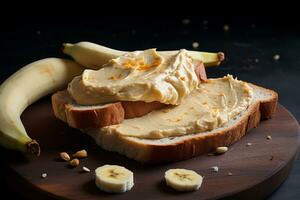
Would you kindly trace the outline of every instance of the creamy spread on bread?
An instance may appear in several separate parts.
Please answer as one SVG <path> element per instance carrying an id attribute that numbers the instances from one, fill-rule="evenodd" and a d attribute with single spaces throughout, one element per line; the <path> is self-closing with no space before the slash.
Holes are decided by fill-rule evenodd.
<path id="1" fill-rule="evenodd" d="M 156 139 L 175 136 L 180 136 L 184 135 L 209 131 L 223 126 L 230 121 L 235 119 L 239 115 L 247 109 L 253 99 L 252 94 L 253 92 L 251 87 L 246 83 L 233 78 L 230 74 L 222 78 L 214 79 L 209 79 L 206 83 L 199 84 L 198 88 L 194 90 L 177 106 L 171 106 L 165 109 L 153 111 L 146 115 L 138 118 L 128 119 L 124 120 L 121 124 L 108 126 L 101 129 L 101 132 L 108 132 L 112 134 L 119 134 L 123 136 L 129 136 L 141 138 Z"/>
<path id="2" fill-rule="evenodd" d="M 149 49 L 144 51 L 136 51 L 125 54 L 117 58 L 112 60 L 102 68 L 98 70 L 85 70 L 82 75 L 74 78 L 68 87 L 68 91 L 72 97 L 78 104 L 85 105 L 99 104 L 117 101 L 139 101 L 150 102 L 157 101 L 166 104 L 179 105 L 185 97 L 189 96 L 192 91 L 197 88 L 199 82 L 195 70 L 195 66 L 192 59 L 189 55 L 189 51 L 181 50 L 171 56 L 163 55 L 159 55 L 156 49 Z"/>

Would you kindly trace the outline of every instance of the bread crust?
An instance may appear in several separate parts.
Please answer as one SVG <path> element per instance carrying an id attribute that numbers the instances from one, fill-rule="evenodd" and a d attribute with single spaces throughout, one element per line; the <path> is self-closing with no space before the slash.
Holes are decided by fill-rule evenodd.
<path id="1" fill-rule="evenodd" d="M 121 123 L 124 119 L 124 110 L 120 101 L 115 103 L 107 104 L 104 107 L 84 110 L 84 112 L 81 110 L 77 110 L 73 108 L 70 104 L 65 105 L 66 120 L 71 127 L 80 128 L 78 129 L 85 128 L 97 128 L 112 125 Z"/>

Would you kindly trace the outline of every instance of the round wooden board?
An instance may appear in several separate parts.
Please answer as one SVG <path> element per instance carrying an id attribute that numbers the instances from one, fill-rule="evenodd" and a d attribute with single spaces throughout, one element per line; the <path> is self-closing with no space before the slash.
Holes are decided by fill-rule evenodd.
<path id="1" fill-rule="evenodd" d="M 42 149 L 41 156 L 37 158 L 30 155 L 23 155 L 17 152 L 7 151 L 4 158 L 10 172 L 9 182 L 27 196 L 37 198 L 52 198 L 85 200 L 98 199 L 214 199 L 224 198 L 229 199 L 257 199 L 264 198 L 277 188 L 286 178 L 294 161 L 299 143 L 299 127 L 297 121 L 283 106 L 279 105 L 276 116 L 272 120 L 263 121 L 258 128 L 253 130 L 238 142 L 230 147 L 226 154 L 215 156 L 202 155 L 189 160 L 172 163 L 156 165 L 148 165 L 136 162 L 116 153 L 101 150 L 91 138 L 74 129 L 69 128 L 66 124 L 58 120 L 53 116 L 49 98 L 45 98 L 31 106 L 22 114 L 22 119 L 28 132 L 31 136 L 39 141 Z M 107 194 L 97 189 L 94 183 L 94 169 L 105 164 L 116 164 L 124 166 L 134 172 L 135 186 L 131 191 L 123 194 Z M 183 168 L 192 169 L 205 177 L 202 186 L 198 191 L 187 193 L 179 193 L 165 186 L 163 179 L 165 171 L 171 168 Z M 58 156 L 59 152 L 64 151 L 71 153 L 81 149 L 86 149 L 89 155 L 88 159 L 82 159 L 79 168 L 69 168 L 66 162 L 59 161 Z M 91 169 L 91 173 L 85 173 L 81 172 L 82 165 Z M 213 166 L 219 166 L 219 172 L 214 172 L 209 168 Z M 46 178 L 41 178 L 41 173 L 48 173 Z M 273 136 L 271 140 L 265 139 L 269 135 Z M 252 142 L 251 146 L 245 145 Z M 227 175 L 231 172 L 232 176 Z"/>

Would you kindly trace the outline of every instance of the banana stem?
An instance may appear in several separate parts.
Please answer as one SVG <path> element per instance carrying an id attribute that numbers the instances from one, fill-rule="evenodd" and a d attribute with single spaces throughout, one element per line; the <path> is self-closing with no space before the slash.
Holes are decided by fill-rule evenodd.
<path id="1" fill-rule="evenodd" d="M 27 144 L 27 148 L 28 152 L 29 152 L 37 156 L 41 155 L 40 154 L 40 147 L 37 141 L 35 140 L 33 140 L 28 143 Z"/>

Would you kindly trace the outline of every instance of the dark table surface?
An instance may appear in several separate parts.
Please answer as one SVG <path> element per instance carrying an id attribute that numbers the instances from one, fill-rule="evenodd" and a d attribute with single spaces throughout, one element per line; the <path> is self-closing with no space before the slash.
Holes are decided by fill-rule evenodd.
<path id="1" fill-rule="evenodd" d="M 2 81 L 21 67 L 36 60 L 48 57 L 65 57 L 59 50 L 61 43 L 67 42 L 90 41 L 121 50 L 131 50 L 151 48 L 155 47 L 161 50 L 167 50 L 184 48 L 193 49 L 192 42 L 199 42 L 199 47 L 195 50 L 208 51 L 223 51 L 226 55 L 226 62 L 220 67 L 207 69 L 208 77 L 219 77 L 229 73 L 243 80 L 251 82 L 276 90 L 279 94 L 279 102 L 287 108 L 300 121 L 300 97 L 299 93 L 300 81 L 300 33 L 298 28 L 292 24 L 286 24 L 271 17 L 260 19 L 253 17 L 232 17 L 226 18 L 209 16 L 211 17 L 192 17 L 184 18 L 180 17 L 160 19 L 138 19 L 133 17 L 119 18 L 98 18 L 91 20 L 78 18 L 56 22 L 55 20 L 40 20 L 36 22 L 19 19 L 1 29 L 0 36 L 0 81 Z M 283 199 L 300 199 L 300 158 L 298 157 L 288 178 L 268 199 L 272 200 Z M 5 182 L 1 181 L 0 186 L 2 194 L 22 199 L 20 195 L 14 193 L 12 189 L 7 187 Z M 229 25 L 229 30 L 224 32 L 224 25 Z M 274 55 L 280 55 L 280 60 L 274 60 Z"/>

